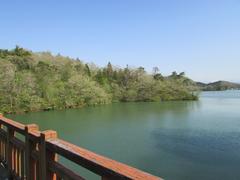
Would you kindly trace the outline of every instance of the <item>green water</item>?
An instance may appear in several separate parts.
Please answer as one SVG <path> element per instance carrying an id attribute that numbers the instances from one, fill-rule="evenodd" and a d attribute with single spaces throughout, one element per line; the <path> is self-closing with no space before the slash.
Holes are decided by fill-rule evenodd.
<path id="1" fill-rule="evenodd" d="M 240 91 L 225 91 L 223 92 L 206 92 L 202 94 L 200 100 L 193 102 L 172 102 L 150 103 L 123 103 L 78 109 L 59 111 L 40 112 L 21 115 L 12 115 L 9 117 L 24 123 L 37 123 L 43 130 L 52 129 L 56 130 L 61 138 L 98 153 L 125 163 L 166 179 L 173 180 L 189 180 L 193 179 L 218 180 L 225 179 L 236 180 L 240 179 Z M 80 172 L 85 176 L 91 179 L 95 179 L 95 176 L 84 171 L 76 169 L 73 165 L 63 159 L 62 161 L 67 165 L 73 169 Z"/>

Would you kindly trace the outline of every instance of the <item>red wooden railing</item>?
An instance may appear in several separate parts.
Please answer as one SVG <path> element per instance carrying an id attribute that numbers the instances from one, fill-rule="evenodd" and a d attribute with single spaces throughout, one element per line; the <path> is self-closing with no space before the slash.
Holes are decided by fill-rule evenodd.
<path id="1" fill-rule="evenodd" d="M 107 158 L 94 153 L 65 141 L 57 138 L 57 133 L 51 130 L 43 131 L 42 132 L 38 130 L 38 126 L 34 124 L 29 125 L 25 125 L 3 117 L 0 113 L 0 160 L 5 166 L 11 175 L 13 179 L 28 180 L 66 180 L 70 179 L 77 180 L 82 180 L 82 177 L 58 162 L 58 155 L 62 156 L 67 159 L 91 171 L 106 180 L 113 179 L 128 179 L 151 180 L 162 179 L 134 168 L 113 160 Z"/>

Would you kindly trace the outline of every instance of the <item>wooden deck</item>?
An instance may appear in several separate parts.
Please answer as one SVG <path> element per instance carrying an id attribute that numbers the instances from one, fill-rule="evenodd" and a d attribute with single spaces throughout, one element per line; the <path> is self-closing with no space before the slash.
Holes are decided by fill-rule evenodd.
<path id="1" fill-rule="evenodd" d="M 0 113 L 0 161 L 6 168 L 0 169 L 0 173 L 4 175 L 4 172 L 8 176 L 8 172 L 13 179 L 28 180 L 67 180 L 71 179 L 76 180 L 82 180 L 84 178 L 58 162 L 58 156 L 61 156 L 89 170 L 98 175 L 105 180 L 125 179 L 148 180 L 160 180 L 161 178 L 152 175 L 132 167 L 94 153 L 65 141 L 58 138 L 56 132 L 52 130 L 43 131 L 39 131 L 38 126 L 34 124 L 25 125 L 3 117 Z M 1 180 L 1 174 L 0 179 Z"/>

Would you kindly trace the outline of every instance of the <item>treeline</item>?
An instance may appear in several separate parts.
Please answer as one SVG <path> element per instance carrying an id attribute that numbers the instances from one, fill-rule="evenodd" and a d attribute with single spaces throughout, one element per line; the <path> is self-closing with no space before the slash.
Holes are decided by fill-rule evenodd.
<path id="1" fill-rule="evenodd" d="M 85 64 L 78 59 L 73 59 L 59 55 L 53 56 L 50 52 L 34 53 L 17 46 L 14 50 L 0 50 L 0 112 L 7 113 L 14 113 L 34 111 L 54 109 L 59 109 L 80 107 L 88 105 L 94 105 L 122 101 L 126 102 L 131 101 L 154 101 L 177 100 L 194 100 L 198 98 L 192 93 L 194 85 L 193 81 L 187 78 L 184 73 L 177 74 L 175 71 L 169 76 L 165 77 L 160 74 L 158 68 L 155 67 L 153 74 L 147 74 L 143 67 L 135 68 L 136 69 L 127 67 L 123 68 L 117 68 L 112 66 L 110 61 L 105 68 L 100 68 L 92 64 Z"/>

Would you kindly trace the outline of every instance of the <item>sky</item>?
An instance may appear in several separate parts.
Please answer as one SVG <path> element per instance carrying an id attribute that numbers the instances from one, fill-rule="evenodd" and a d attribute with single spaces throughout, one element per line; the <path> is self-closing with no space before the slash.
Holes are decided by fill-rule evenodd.
<path id="1" fill-rule="evenodd" d="M 197 81 L 210 82 L 218 80 L 240 81 L 240 0 L 117 0 L 1 0 L 0 7 L 0 49 L 12 49 L 17 45 L 33 51 L 50 51 L 55 54 L 59 53 L 68 56 L 75 58 L 79 58 L 87 63 L 92 62 L 100 66 L 105 66 L 109 61 L 116 66 L 125 67 L 128 65 L 131 67 L 144 67 L 148 72 L 152 72 L 152 68 L 158 66 L 162 74 L 167 75 L 174 71 L 180 72 L 184 71 L 190 78 Z"/>

